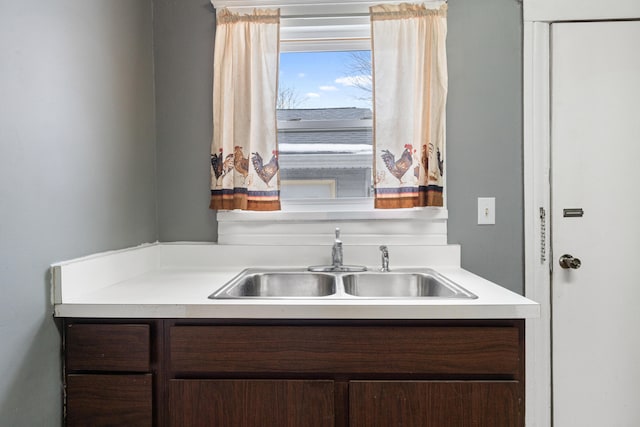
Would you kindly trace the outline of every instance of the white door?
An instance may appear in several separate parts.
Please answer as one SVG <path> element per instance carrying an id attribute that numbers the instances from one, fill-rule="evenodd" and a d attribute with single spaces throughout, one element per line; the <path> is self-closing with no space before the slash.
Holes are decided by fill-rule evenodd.
<path id="1" fill-rule="evenodd" d="M 562 23 L 551 25 L 552 72 L 551 77 L 551 176 L 553 273 L 552 278 L 552 353 L 553 415 L 554 427 L 640 427 L 640 21 L 616 22 Z M 582 262 L 579 268 L 560 268 L 559 257 L 568 253 Z M 564 209 L 583 209 L 583 217 L 577 212 Z"/>

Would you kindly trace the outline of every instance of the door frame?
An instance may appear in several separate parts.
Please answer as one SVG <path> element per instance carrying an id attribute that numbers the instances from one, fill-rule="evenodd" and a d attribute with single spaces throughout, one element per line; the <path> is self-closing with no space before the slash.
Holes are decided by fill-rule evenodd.
<path id="1" fill-rule="evenodd" d="M 550 53 L 550 22 L 525 22 L 523 36 L 523 144 L 524 222 L 525 245 L 524 249 L 525 271 L 525 297 L 540 303 L 540 318 L 526 320 L 526 408 L 526 427 L 548 427 L 552 425 L 551 338 L 551 274 L 553 256 L 551 252 L 550 151 L 550 107 Z M 544 234 L 541 212 L 545 215 Z"/>

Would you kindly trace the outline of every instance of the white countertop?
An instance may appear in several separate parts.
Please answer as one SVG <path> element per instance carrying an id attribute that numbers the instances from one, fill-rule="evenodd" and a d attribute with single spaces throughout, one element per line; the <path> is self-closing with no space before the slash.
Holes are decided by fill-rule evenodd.
<path id="1" fill-rule="evenodd" d="M 54 314 L 58 317 L 125 318 L 308 319 L 500 319 L 531 318 L 540 316 L 538 304 L 459 267 L 459 247 L 452 245 L 436 247 L 390 247 L 392 266 L 395 258 L 402 267 L 431 268 L 476 295 L 478 299 L 332 299 L 328 298 L 298 299 L 208 299 L 209 295 L 226 283 L 246 267 L 267 266 L 274 267 L 274 263 L 286 259 L 288 263 L 276 266 L 286 267 L 322 264 L 328 260 L 317 258 L 328 250 L 324 247 L 257 247 L 192 244 L 152 244 L 130 249 L 102 254 L 52 265 Z M 377 248 L 361 247 L 345 247 L 345 260 L 351 265 L 366 258 L 378 260 Z M 416 263 L 415 258 L 432 260 L 421 265 Z"/>

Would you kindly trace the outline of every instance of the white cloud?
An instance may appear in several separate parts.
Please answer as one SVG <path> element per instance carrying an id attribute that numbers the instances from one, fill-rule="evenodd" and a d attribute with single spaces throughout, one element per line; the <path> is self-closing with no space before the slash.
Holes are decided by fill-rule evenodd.
<path id="1" fill-rule="evenodd" d="M 304 78 L 306 75 L 305 73 L 301 72 L 302 73 L 298 73 L 298 77 L 300 78 Z"/>
<path id="2" fill-rule="evenodd" d="M 321 96 L 320 94 L 312 92 L 308 92 L 310 93 L 306 93 L 305 96 L 311 98 L 317 98 Z"/>
<path id="3" fill-rule="evenodd" d="M 351 76 L 342 77 L 335 79 L 335 82 L 344 86 L 369 85 L 371 80 L 371 76 L 361 75 L 357 75 Z"/>
<path id="4" fill-rule="evenodd" d="M 338 89 L 337 87 L 328 85 L 323 85 L 325 86 L 319 86 L 319 89 L 322 91 L 337 91 Z"/>

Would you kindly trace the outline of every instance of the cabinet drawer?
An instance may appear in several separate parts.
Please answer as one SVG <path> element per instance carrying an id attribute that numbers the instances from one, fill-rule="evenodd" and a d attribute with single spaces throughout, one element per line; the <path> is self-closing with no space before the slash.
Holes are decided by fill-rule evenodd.
<path id="1" fill-rule="evenodd" d="M 152 374 L 132 375 L 105 375 L 71 374 L 67 376 L 66 393 L 66 426 L 151 426 L 153 421 L 152 404 Z"/>
<path id="2" fill-rule="evenodd" d="M 131 372 L 148 372 L 150 365 L 150 325 L 146 324 L 67 324 L 66 329 L 65 343 L 66 349 L 66 371 L 108 371 Z"/>
<path id="3" fill-rule="evenodd" d="M 428 326 L 243 326 L 173 326 L 170 330 L 170 367 L 175 374 L 254 373 L 404 374 L 433 375 L 447 374 L 464 375 L 504 375 L 511 379 L 519 376 L 520 350 L 520 331 L 518 327 Z"/>

